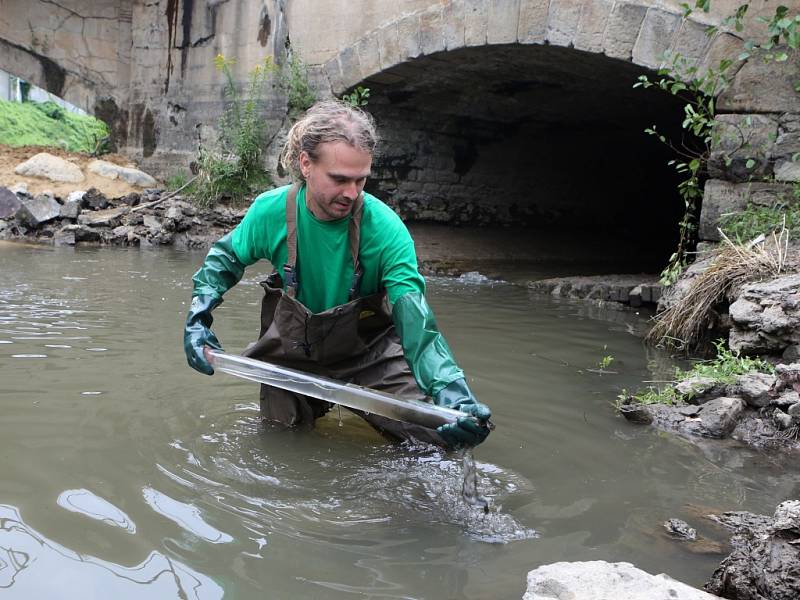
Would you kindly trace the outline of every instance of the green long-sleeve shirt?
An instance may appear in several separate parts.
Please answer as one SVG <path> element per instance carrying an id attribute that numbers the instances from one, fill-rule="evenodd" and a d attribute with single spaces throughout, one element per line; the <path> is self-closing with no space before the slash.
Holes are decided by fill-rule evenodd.
<path id="1" fill-rule="evenodd" d="M 349 216 L 335 221 L 322 221 L 316 218 L 306 206 L 304 185 L 297 194 L 297 242 L 298 246 L 297 275 L 299 283 L 298 300 L 316 313 L 347 302 L 353 273 L 353 264 L 349 246 Z M 385 288 L 391 303 L 408 292 L 425 292 L 425 280 L 419 273 L 413 240 L 401 220 L 391 209 L 371 194 L 364 193 L 364 204 L 361 225 L 359 258 L 364 271 L 360 293 L 365 296 Z M 263 193 L 255 199 L 244 218 L 231 234 L 231 246 L 239 261 L 246 267 L 264 258 L 279 269 L 286 263 L 288 254 L 286 241 L 287 233 L 285 206 L 289 185 Z M 220 296 L 227 290 L 216 290 L 212 282 L 196 282 L 195 293 Z"/>

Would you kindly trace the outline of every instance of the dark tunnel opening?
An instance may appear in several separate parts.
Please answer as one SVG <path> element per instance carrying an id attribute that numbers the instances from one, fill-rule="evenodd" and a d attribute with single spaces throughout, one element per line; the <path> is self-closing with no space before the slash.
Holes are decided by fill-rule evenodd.
<path id="1" fill-rule="evenodd" d="M 659 272 L 676 246 L 684 204 L 676 189 L 680 180 L 668 162 L 675 154 L 643 130 L 654 125 L 670 139 L 681 141 L 682 101 L 663 92 L 632 88 L 644 67 L 599 55 L 556 46 L 500 45 L 443 52 L 402 63 L 363 81 L 371 91 L 368 109 L 376 119 L 382 139 L 367 190 L 390 203 L 413 228 L 424 222 L 457 225 L 480 238 L 475 251 L 496 257 L 551 264 L 553 273 Z"/>

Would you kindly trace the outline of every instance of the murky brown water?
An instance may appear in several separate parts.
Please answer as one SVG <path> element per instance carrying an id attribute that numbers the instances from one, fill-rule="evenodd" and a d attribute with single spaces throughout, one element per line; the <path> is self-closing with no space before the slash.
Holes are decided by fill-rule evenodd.
<path id="1" fill-rule="evenodd" d="M 186 367 L 181 340 L 192 275 L 203 255 L 168 251 L 53 249 L 1 244 L 0 255 L 0 586 L 3 598 L 520 598 L 528 569 L 562 560 L 621 560 L 698 585 L 708 578 L 720 556 L 693 553 L 662 535 L 660 523 L 670 517 L 685 518 L 706 535 L 715 533 L 696 516 L 710 510 L 744 509 L 770 513 L 781 500 L 799 495 L 800 475 L 768 457 L 717 442 L 698 445 L 627 423 L 610 406 L 621 387 L 634 387 L 670 362 L 647 351 L 635 333 L 644 326 L 644 317 L 529 296 L 523 287 L 431 281 L 429 299 L 478 396 L 493 407 L 496 432 L 475 452 L 480 490 L 494 508 L 488 516 L 461 499 L 461 460 L 432 450 L 387 445 L 357 419 L 333 412 L 311 433 L 267 433 L 257 423 L 257 386 L 222 375 L 207 378 Z M 240 351 L 256 331 L 262 269 L 252 270 L 216 313 L 215 329 L 228 351 Z M 604 355 L 613 355 L 612 373 L 597 373 L 597 364 Z"/>

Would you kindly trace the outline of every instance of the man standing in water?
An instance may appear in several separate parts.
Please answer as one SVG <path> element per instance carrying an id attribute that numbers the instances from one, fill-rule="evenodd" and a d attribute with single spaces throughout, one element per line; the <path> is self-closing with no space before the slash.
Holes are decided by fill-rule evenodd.
<path id="1" fill-rule="evenodd" d="M 184 345 L 189 365 L 205 374 L 214 374 L 203 353 L 204 347 L 221 348 L 211 328 L 212 310 L 222 302 L 222 296 L 242 278 L 245 268 L 263 258 L 277 268 L 264 284 L 260 336 L 244 355 L 408 398 L 422 399 L 472 415 L 434 430 L 354 410 L 378 431 L 393 438 L 414 439 L 451 448 L 476 446 L 488 436 L 489 408 L 476 400 L 439 329 L 425 298 L 425 281 L 419 273 L 413 241 L 399 217 L 376 197 L 363 192 L 377 141 L 374 123 L 367 113 L 336 100 L 316 103 L 290 130 L 280 163 L 292 173 L 296 183 L 258 195 L 239 225 L 212 246 L 201 268 L 194 276 L 193 298 L 185 326 Z M 288 427 L 310 426 L 330 409 L 329 403 L 262 384 L 260 399 L 261 416 L 266 423 Z"/>

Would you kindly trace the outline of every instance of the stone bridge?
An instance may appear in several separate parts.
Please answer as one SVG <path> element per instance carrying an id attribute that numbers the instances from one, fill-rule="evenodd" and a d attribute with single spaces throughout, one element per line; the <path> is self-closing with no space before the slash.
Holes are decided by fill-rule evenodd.
<path id="1" fill-rule="evenodd" d="M 235 59 L 234 76 L 244 85 L 250 68 L 269 55 L 282 65 L 291 51 L 309 64 L 310 79 L 319 96 L 338 95 L 361 83 L 371 89 L 369 108 L 378 121 L 384 141 L 370 187 L 408 217 L 447 222 L 560 224 L 597 229 L 602 226 L 640 236 L 645 246 L 655 235 L 672 238 L 659 223 L 676 222 L 683 206 L 675 194 L 673 173 L 665 164 L 671 156 L 641 132 L 656 123 L 667 133 L 680 134 L 681 103 L 662 94 L 631 89 L 638 76 L 658 68 L 665 52 L 679 52 L 703 69 L 738 54 L 744 35 L 723 29 L 710 36 L 704 30 L 733 12 L 740 0 L 713 0 L 712 10 L 683 20 L 678 0 L 314 0 L 0 0 L 0 66 L 110 121 L 118 147 L 153 172 L 164 176 L 188 168 L 200 144 L 214 141 L 216 121 L 223 109 L 224 78 L 212 65 L 217 53 Z M 276 79 L 262 106 L 271 132 L 271 168 L 287 124 L 286 95 Z M 732 112 L 778 112 L 763 95 L 735 89 L 720 105 Z M 753 0 L 750 13 L 770 14 L 775 9 L 765 0 Z"/>

